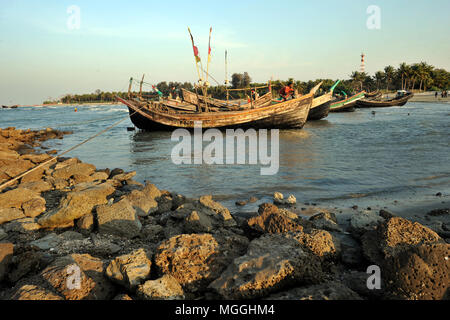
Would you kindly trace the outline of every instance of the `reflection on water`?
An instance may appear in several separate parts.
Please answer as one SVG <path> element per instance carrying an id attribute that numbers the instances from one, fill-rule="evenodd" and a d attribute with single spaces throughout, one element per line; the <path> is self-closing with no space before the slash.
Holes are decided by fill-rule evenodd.
<path id="1" fill-rule="evenodd" d="M 412 201 L 440 192 L 450 194 L 450 171 L 449 158 L 450 124 L 448 120 L 448 104 L 435 104 L 410 103 L 403 107 L 377 109 L 374 115 L 371 110 L 358 110 L 353 113 L 333 113 L 325 120 L 307 123 L 303 130 L 280 130 L 280 168 L 278 174 L 271 176 L 260 176 L 260 165 L 174 165 L 171 160 L 172 149 L 177 142 L 171 142 L 171 132 L 128 132 L 125 128 L 132 125 L 128 120 L 91 142 L 74 151 L 70 155 L 94 164 L 99 168 L 118 167 L 138 172 L 137 179 L 141 181 L 148 180 L 160 187 L 192 197 L 213 193 L 233 210 L 235 201 L 256 196 L 264 200 L 270 198 L 274 191 L 294 194 L 299 201 L 338 205 L 344 205 L 391 199 L 405 199 Z M 65 150 L 108 126 L 122 117 L 127 117 L 126 108 L 121 106 L 78 106 L 78 112 L 74 112 L 72 107 L 26 108 L 0 110 L 0 127 L 36 128 L 51 127 L 74 131 L 73 135 L 67 136 L 63 141 L 47 141 L 47 145 Z"/>

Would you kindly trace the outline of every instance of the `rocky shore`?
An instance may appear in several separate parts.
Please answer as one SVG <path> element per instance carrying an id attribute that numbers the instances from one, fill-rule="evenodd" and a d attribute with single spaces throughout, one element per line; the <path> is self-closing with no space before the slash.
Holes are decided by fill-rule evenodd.
<path id="1" fill-rule="evenodd" d="M 291 210 L 297 199 L 274 193 L 274 203 L 260 204 L 258 212 L 247 218 L 231 215 L 229 210 L 208 195 L 193 199 L 169 191 L 161 190 L 151 183 L 142 184 L 134 180 L 136 172 L 125 172 L 120 169 L 101 169 L 75 158 L 58 158 L 54 162 L 25 176 L 14 184 L 0 191 L 0 300 L 90 300 L 231 299 L 287 299 L 292 300 L 315 299 L 345 300 L 388 299 L 450 299 L 450 214 L 448 208 L 425 213 L 427 226 L 399 217 L 389 211 L 360 210 L 355 208 L 351 217 L 343 221 L 336 212 L 319 208 L 308 218 Z M 36 153 L 42 141 L 63 137 L 64 133 L 49 129 L 37 131 L 9 129 L 0 129 L 0 184 L 48 160 L 54 152 Z M 367 285 L 370 276 L 367 272 L 369 266 L 379 266 L 381 287 L 374 289 Z"/>

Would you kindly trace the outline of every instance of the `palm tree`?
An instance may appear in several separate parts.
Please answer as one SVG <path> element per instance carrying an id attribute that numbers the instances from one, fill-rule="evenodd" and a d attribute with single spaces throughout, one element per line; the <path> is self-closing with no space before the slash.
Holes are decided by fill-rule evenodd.
<path id="1" fill-rule="evenodd" d="M 390 66 L 385 67 L 384 69 L 386 80 L 387 85 L 387 89 L 385 90 L 389 91 L 389 84 L 393 78 L 395 74 L 395 70 L 394 67 Z"/>
<path id="2" fill-rule="evenodd" d="M 377 88 L 377 90 L 379 90 L 382 82 L 385 78 L 385 73 L 382 71 L 377 71 L 374 78 L 376 82 Z"/>
<path id="3" fill-rule="evenodd" d="M 361 89 L 362 92 L 362 90 L 363 82 L 367 74 L 363 73 L 356 71 L 355 71 L 350 75 L 354 88 L 356 88 L 358 83 Z"/>
<path id="4" fill-rule="evenodd" d="M 411 89 L 409 90 L 414 90 L 416 80 L 419 78 L 419 65 L 417 64 L 413 64 L 411 67 L 410 75 L 411 81 Z"/>
<path id="5" fill-rule="evenodd" d="M 404 62 L 402 63 L 401 63 L 397 71 L 399 75 L 401 78 L 401 88 L 403 91 L 406 87 L 406 80 L 408 69 L 408 67 L 406 63 Z"/>

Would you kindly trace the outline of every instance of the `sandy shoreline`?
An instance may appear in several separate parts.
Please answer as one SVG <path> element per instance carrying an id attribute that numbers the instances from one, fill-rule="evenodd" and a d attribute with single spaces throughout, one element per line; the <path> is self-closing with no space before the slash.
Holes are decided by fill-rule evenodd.
<path id="1" fill-rule="evenodd" d="M 101 169 L 75 158 L 59 158 L 0 191 L 0 300 L 87 300 L 226 299 L 323 300 L 448 299 L 450 261 L 441 257 L 450 254 L 450 210 L 434 207 L 441 197 L 426 203 L 405 219 L 398 213 L 376 208 L 325 208 L 298 203 L 293 196 L 286 197 L 274 191 L 273 203 L 262 203 L 257 210 L 246 217 L 234 215 L 210 195 L 192 199 L 170 191 L 162 190 L 147 181 L 144 185 L 136 181 L 136 172 L 125 172 L 120 169 Z M 33 151 L 45 140 L 62 138 L 66 133 L 48 129 L 37 131 L 8 129 L 0 129 L 0 184 L 50 159 L 49 154 L 37 154 Z M 368 288 L 367 267 L 377 265 L 381 268 L 380 288 Z M 78 287 L 70 287 L 69 267 L 82 273 Z M 245 203 L 253 203 L 259 199 L 247 199 Z"/>

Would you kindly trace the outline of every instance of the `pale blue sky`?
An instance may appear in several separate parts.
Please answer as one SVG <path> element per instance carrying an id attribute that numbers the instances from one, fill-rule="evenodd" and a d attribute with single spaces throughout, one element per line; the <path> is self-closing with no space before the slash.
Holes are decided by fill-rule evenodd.
<path id="1" fill-rule="evenodd" d="M 252 1 L 115 1 L 92 0 L 88 1 L 40 0 L 0 0 L 0 104 L 38 104 L 49 97 L 57 98 L 66 93 L 84 93 L 96 91 L 125 90 L 130 76 L 139 78 L 145 72 L 147 81 L 155 83 L 162 81 L 193 81 L 197 79 L 187 27 L 190 26 L 202 58 L 206 60 L 209 26 L 213 27 L 213 59 L 210 69 L 215 78 L 222 83 L 224 79 L 224 50 L 229 51 L 229 73 L 248 71 L 254 80 L 263 82 L 271 78 L 306 80 L 320 78 L 347 78 L 352 71 L 359 69 L 361 51 L 366 53 L 367 71 L 371 74 L 388 64 L 396 66 L 403 61 L 409 63 L 423 61 L 450 70 L 450 0 L 421 1 L 413 0 L 356 0 L 326 1 L 286 0 L 282 2 L 258 0 Z M 370 30 L 365 26 L 369 16 L 366 12 L 368 5 L 378 5 L 381 10 L 381 30 Z M 81 11 L 80 30 L 68 30 L 67 25 L 68 16 L 67 7 L 77 5 Z"/>

